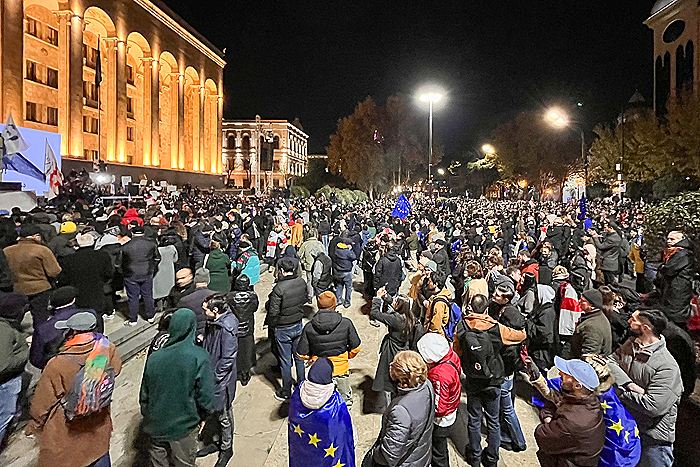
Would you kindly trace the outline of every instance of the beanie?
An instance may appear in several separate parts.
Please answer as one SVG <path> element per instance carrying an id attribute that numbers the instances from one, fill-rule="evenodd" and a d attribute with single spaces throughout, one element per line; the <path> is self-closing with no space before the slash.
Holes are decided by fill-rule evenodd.
<path id="1" fill-rule="evenodd" d="M 317 299 L 318 307 L 320 309 L 328 310 L 329 309 L 335 309 L 337 305 L 336 297 L 335 294 L 329 291 L 325 291 L 319 295 Z"/>
<path id="2" fill-rule="evenodd" d="M 586 299 L 594 308 L 599 309 L 603 308 L 603 298 L 601 292 L 597 289 L 591 289 L 583 292 L 582 297 Z"/>
<path id="3" fill-rule="evenodd" d="M 195 284 L 204 283 L 209 284 L 210 280 L 210 273 L 208 269 L 202 268 L 200 268 L 196 270 L 194 277 L 194 282 Z"/>
<path id="4" fill-rule="evenodd" d="M 333 383 L 332 375 L 333 377 L 333 364 L 327 357 L 322 357 L 317 359 L 309 369 L 307 379 L 313 383 L 325 385 Z"/>

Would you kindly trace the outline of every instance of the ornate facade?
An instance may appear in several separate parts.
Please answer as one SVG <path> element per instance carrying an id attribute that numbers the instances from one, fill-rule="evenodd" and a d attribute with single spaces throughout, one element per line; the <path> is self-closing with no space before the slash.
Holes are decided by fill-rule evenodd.
<path id="1" fill-rule="evenodd" d="M 654 42 L 654 107 L 657 112 L 663 112 L 669 97 L 678 97 L 684 92 L 694 92 L 698 89 L 695 84 L 699 72 L 696 45 L 700 39 L 700 9 L 697 0 L 657 0 L 652 9 L 650 17 L 645 21 L 646 25 L 653 30 Z"/>
<path id="2" fill-rule="evenodd" d="M 228 176 L 228 184 L 235 187 L 248 188 L 255 187 L 263 191 L 279 187 L 285 187 L 290 177 L 300 177 L 306 174 L 308 167 L 308 155 L 307 148 L 308 136 L 297 122 L 291 123 L 285 120 L 264 120 L 257 116 L 255 121 L 223 121 L 223 158 Z"/>
<path id="3" fill-rule="evenodd" d="M 156 0 L 0 0 L 0 119 L 5 120 L 10 114 L 19 126 L 60 133 L 62 137 L 61 153 L 65 161 L 75 160 L 92 161 L 99 157 L 109 164 L 212 174 L 221 174 L 223 170 L 221 155 L 221 121 L 223 110 L 223 68 L 225 64 L 222 54 L 167 7 Z M 98 92 L 96 81 L 98 50 L 102 77 Z"/>

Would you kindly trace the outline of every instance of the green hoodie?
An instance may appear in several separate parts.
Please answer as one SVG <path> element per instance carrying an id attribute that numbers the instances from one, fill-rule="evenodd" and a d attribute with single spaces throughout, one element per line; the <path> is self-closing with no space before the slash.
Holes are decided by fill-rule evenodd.
<path id="1" fill-rule="evenodd" d="M 172 315 L 169 327 L 169 338 L 166 344 L 147 359 L 140 391 L 140 400 L 141 412 L 144 418 L 144 431 L 155 439 L 173 441 L 181 439 L 198 427 L 199 423 L 214 410 L 214 375 L 209 360 L 208 353 L 202 348 L 195 345 L 196 321 L 194 312 L 185 308 L 180 308 Z"/>

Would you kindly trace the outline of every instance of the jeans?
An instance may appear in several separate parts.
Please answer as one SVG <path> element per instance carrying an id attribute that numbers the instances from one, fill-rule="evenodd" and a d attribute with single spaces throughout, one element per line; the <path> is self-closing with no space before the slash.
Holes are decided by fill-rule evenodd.
<path id="1" fill-rule="evenodd" d="M 436 425 L 433 427 L 432 440 L 432 467 L 449 467 L 450 463 L 449 462 L 448 439 L 451 431 L 452 425 L 445 427 Z"/>
<path id="2" fill-rule="evenodd" d="M 501 386 L 500 391 L 501 436 L 501 440 L 505 443 L 509 443 L 516 450 L 526 450 L 526 441 L 519 422 L 514 406 L 512 395 L 514 375 L 505 378 Z"/>
<path id="3" fill-rule="evenodd" d="M 468 422 L 468 445 L 466 450 L 468 463 L 473 466 L 484 465 L 496 465 L 498 461 L 501 438 L 501 431 L 499 415 L 500 409 L 500 389 L 496 387 L 489 387 L 479 392 L 468 394 L 467 402 Z M 481 424 L 482 416 L 486 419 L 487 427 L 487 447 L 483 452 L 482 458 L 481 435 Z"/>
<path id="4" fill-rule="evenodd" d="M 283 326 L 276 326 L 274 332 L 276 343 L 278 348 L 282 378 L 282 389 L 287 394 L 291 394 L 292 380 L 291 373 L 292 359 L 294 359 L 297 379 L 297 384 L 300 384 L 304 379 L 305 372 L 304 361 L 296 356 L 295 352 L 302 333 L 303 327 L 301 322 L 295 324 Z"/>
<path id="5" fill-rule="evenodd" d="M 334 376 L 333 379 L 336 385 L 338 391 L 345 401 L 348 408 L 352 407 L 353 402 L 352 395 L 352 389 L 349 378 L 349 373 L 344 375 Z"/>
<path id="6" fill-rule="evenodd" d="M 128 300 L 129 316 L 130 321 L 135 322 L 138 320 L 139 303 L 139 298 L 143 298 L 145 315 L 147 319 L 153 318 L 155 314 L 155 306 L 153 296 L 153 276 L 132 276 L 124 279 L 124 282 Z"/>
<path id="7" fill-rule="evenodd" d="M 22 386 L 22 377 L 20 375 L 11 379 L 0 385 L 0 445 L 1 445 L 5 436 L 7 429 L 12 422 L 17 412 L 17 402 Z"/>
<path id="8" fill-rule="evenodd" d="M 304 271 L 305 275 L 307 292 L 307 297 L 309 301 L 312 301 L 315 296 L 315 295 L 312 283 L 313 279 L 313 272 L 311 271 Z"/>
<path id="9" fill-rule="evenodd" d="M 233 443 L 233 429 L 234 419 L 230 406 L 227 406 L 218 416 L 218 418 L 221 430 L 220 435 L 220 441 L 219 450 L 222 451 L 232 449 Z"/>
<path id="10" fill-rule="evenodd" d="M 673 443 L 666 443 L 657 441 L 643 434 L 640 436 L 641 440 L 642 449 L 640 461 L 637 467 L 671 467 L 674 461 L 673 448 Z"/>
<path id="11" fill-rule="evenodd" d="M 29 305 L 33 321 L 33 328 L 35 329 L 39 324 L 48 320 L 50 316 L 48 309 L 49 302 L 52 290 L 46 290 L 48 291 L 41 292 L 37 294 L 28 296 Z"/>
<path id="12" fill-rule="evenodd" d="M 329 235 L 321 235 L 321 240 L 323 244 L 325 253 L 327 254 L 328 252 L 329 243 L 330 239 L 329 240 Z"/>
<path id="13" fill-rule="evenodd" d="M 342 301 L 343 305 L 350 305 L 351 301 L 352 285 L 353 274 L 351 270 L 347 272 L 339 272 L 340 277 L 336 281 L 336 298 L 339 305 Z M 343 288 L 345 289 L 344 300 L 343 299 Z"/>
<path id="14" fill-rule="evenodd" d="M 180 439 L 175 441 L 163 440 L 152 440 L 149 450 L 149 455 L 152 467 L 195 467 L 195 463 L 197 448 L 198 429 L 196 429 Z"/>
<path id="15" fill-rule="evenodd" d="M 109 451 L 107 453 L 88 466 L 89 467 L 111 467 L 111 460 L 109 455 Z"/>

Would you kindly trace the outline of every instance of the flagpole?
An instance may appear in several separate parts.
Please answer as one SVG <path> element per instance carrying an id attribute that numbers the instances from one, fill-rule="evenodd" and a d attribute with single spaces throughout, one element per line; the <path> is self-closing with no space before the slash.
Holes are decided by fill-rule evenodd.
<path id="1" fill-rule="evenodd" d="M 101 76 L 97 77 L 97 73 L 101 73 L 101 63 L 97 64 L 96 62 L 95 72 L 96 74 L 95 78 L 96 88 L 98 100 L 98 149 L 97 151 L 98 155 L 97 162 L 101 161 L 101 88 Z M 101 39 L 98 34 L 98 39 L 97 43 L 98 49 L 98 61 L 101 62 Z"/>

